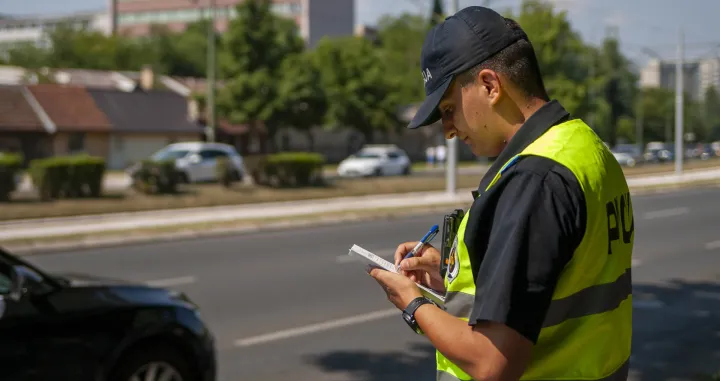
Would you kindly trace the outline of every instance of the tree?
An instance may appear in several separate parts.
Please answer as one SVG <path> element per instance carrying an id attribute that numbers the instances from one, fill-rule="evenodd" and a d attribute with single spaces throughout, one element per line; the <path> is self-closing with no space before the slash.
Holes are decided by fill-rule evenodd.
<path id="1" fill-rule="evenodd" d="M 551 3 L 537 0 L 524 0 L 517 15 L 509 11 L 506 16 L 517 21 L 527 34 L 535 50 L 546 87 L 551 97 L 559 100 L 572 114 L 582 116 L 587 111 L 587 82 L 589 65 L 586 58 L 587 48 L 577 32 L 573 30 L 565 12 L 556 12 Z"/>
<path id="2" fill-rule="evenodd" d="M 24 42 L 12 47 L 8 52 L 7 64 L 32 69 L 37 69 L 46 66 L 50 59 L 50 52 L 46 49 L 39 48 L 35 44 Z"/>
<path id="3" fill-rule="evenodd" d="M 321 82 L 321 73 L 313 61 L 312 53 L 306 52 L 298 55 L 291 56 L 284 60 L 281 69 L 283 76 L 277 91 L 279 112 L 275 116 L 278 120 L 278 124 L 288 125 L 306 133 L 310 142 L 310 149 L 313 150 L 312 128 L 323 123 L 327 107 L 327 98 Z"/>
<path id="4" fill-rule="evenodd" d="M 442 0 L 433 0 L 433 5 L 432 10 L 430 16 L 430 26 L 434 26 L 442 22 L 445 18 Z"/>
<path id="5" fill-rule="evenodd" d="M 282 76 L 280 70 L 282 62 L 285 58 L 300 53 L 305 46 L 292 21 L 276 16 L 271 10 L 271 4 L 269 0 L 244 1 L 236 6 L 238 17 L 231 21 L 223 42 L 223 49 L 219 58 L 221 74 L 225 79 L 225 83 L 218 93 L 218 110 L 220 114 L 229 118 L 232 123 L 249 124 L 253 129 L 265 122 L 271 142 L 278 127 L 272 123 L 277 120 L 275 114 L 279 112 L 277 100 L 278 85 Z"/>
<path id="6" fill-rule="evenodd" d="M 398 17 L 383 17 L 378 24 L 380 45 L 379 49 L 380 59 L 384 65 L 389 79 L 397 89 L 397 93 L 393 94 L 398 103 L 409 103 L 422 101 L 425 95 L 423 82 L 420 72 L 420 56 L 423 43 L 428 30 L 428 26 L 425 18 L 415 15 L 404 14 Z"/>
<path id="7" fill-rule="evenodd" d="M 706 91 L 703 106 L 703 116 L 705 120 L 706 134 L 708 140 L 720 140 L 720 95 L 715 87 L 709 87 Z"/>
<path id="8" fill-rule="evenodd" d="M 372 142 L 374 130 L 389 131 L 400 126 L 397 120 L 397 105 L 392 96 L 396 91 L 386 72 L 377 52 L 368 40 L 358 37 L 346 37 L 335 39 L 324 38 L 318 45 L 315 52 L 316 65 L 321 69 L 322 84 L 330 100 L 326 120 L 330 125 L 352 127 L 363 134 L 366 142 Z"/>
<path id="9" fill-rule="evenodd" d="M 630 117 L 635 113 L 632 106 L 635 102 L 637 77 L 630 69 L 630 62 L 620 53 L 619 48 L 618 40 L 612 37 L 605 39 L 602 46 L 599 67 L 599 75 L 603 84 L 603 94 L 609 106 L 609 114 L 606 127 L 607 139 L 611 146 L 614 146 L 617 142 L 619 123 L 620 119 L 624 117 Z"/>
<path id="10" fill-rule="evenodd" d="M 160 71 L 173 76 L 205 77 L 207 72 L 207 57 L 208 41 L 207 34 L 209 21 L 203 19 L 188 25 L 184 31 L 179 33 L 172 32 L 165 27 L 153 26 L 149 36 L 143 40 L 148 50 L 152 51 Z M 220 34 L 216 32 L 216 47 L 221 43 Z"/>

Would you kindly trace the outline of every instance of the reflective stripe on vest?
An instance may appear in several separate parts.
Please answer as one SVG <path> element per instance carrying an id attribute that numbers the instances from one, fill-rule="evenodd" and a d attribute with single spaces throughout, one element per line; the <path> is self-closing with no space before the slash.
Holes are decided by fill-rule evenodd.
<path id="1" fill-rule="evenodd" d="M 603 380 L 612 381 L 627 380 L 632 328 L 631 260 L 634 237 L 634 224 L 629 192 L 622 169 L 601 140 L 586 124 L 579 120 L 572 120 L 553 127 L 502 167 L 486 189 L 490 189 L 508 168 L 524 155 L 533 155 L 547 157 L 567 167 L 575 176 L 584 192 L 587 215 L 585 236 L 559 278 L 537 342 L 533 349 L 532 360 L 520 380 Z M 471 314 L 475 299 L 475 285 L 468 251 L 464 243 L 467 221 L 471 214 L 468 210 L 458 230 L 457 239 L 451 252 L 445 280 L 446 292 L 445 310 L 466 322 Z M 470 376 L 443 356 L 440 352 L 436 352 L 438 381 L 471 380 Z"/>

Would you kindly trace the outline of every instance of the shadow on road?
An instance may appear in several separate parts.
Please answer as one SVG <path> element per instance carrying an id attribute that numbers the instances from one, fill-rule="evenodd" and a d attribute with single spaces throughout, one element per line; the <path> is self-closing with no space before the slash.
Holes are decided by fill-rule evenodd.
<path id="1" fill-rule="evenodd" d="M 435 377 L 435 352 L 432 346 L 424 344 L 409 345 L 406 351 L 400 352 L 386 352 L 382 353 L 366 351 L 335 351 L 320 355 L 308 356 L 305 361 L 318 367 L 326 374 L 341 373 L 345 374 L 348 379 L 359 381 L 404 381 L 408 380 L 419 381 L 433 381 Z"/>
<path id="2" fill-rule="evenodd" d="M 634 285 L 633 348 L 632 364 L 634 380 L 641 381 L 653 381 L 708 380 L 707 376 L 720 371 L 720 282 L 689 283 L 685 281 L 675 280 L 662 285 Z"/>
<path id="3" fill-rule="evenodd" d="M 713 380 L 709 376 L 720 370 L 720 282 L 706 283 L 690 283 L 682 281 L 673 281 L 663 285 L 634 285 L 633 348 L 631 381 L 692 381 Z M 428 345 L 412 345 L 404 352 L 336 351 L 306 358 L 306 362 L 313 364 L 328 374 L 343 373 L 350 379 L 359 381 L 434 380 L 435 368 L 434 349 Z"/>

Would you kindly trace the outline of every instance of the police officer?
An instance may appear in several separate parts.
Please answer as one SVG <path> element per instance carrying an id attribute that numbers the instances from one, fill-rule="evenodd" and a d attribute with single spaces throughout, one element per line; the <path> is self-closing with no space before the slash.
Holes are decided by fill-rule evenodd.
<path id="1" fill-rule="evenodd" d="M 628 187 L 622 169 L 599 137 L 581 120 L 572 118 L 559 102 L 548 98 L 531 43 L 518 24 L 489 9 L 478 6 L 465 8 L 430 31 L 422 47 L 421 62 L 426 98 L 408 128 L 417 128 L 441 120 L 446 138 L 458 137 L 478 156 L 497 157 L 481 181 L 473 202 L 459 225 L 445 276 L 440 276 L 440 252 L 428 244 L 416 257 L 401 260 L 416 242 L 402 243 L 394 255 L 402 270 L 400 275 L 372 267 L 367 271 L 384 288 L 389 300 L 405 313 L 406 321 L 415 331 L 426 336 L 436 349 L 437 379 L 444 381 L 467 380 L 626 380 L 631 346 L 631 258 L 634 236 L 633 212 Z M 414 280 L 446 294 L 445 306 L 438 306 L 422 296 Z"/>

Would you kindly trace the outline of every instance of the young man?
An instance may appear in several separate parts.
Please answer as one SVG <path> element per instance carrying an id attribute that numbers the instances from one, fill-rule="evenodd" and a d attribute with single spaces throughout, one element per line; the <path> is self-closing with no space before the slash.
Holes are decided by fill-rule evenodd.
<path id="1" fill-rule="evenodd" d="M 441 119 L 446 138 L 459 137 L 478 156 L 498 157 L 481 181 L 472 205 L 459 226 L 445 277 L 440 276 L 440 252 L 428 244 L 413 258 L 401 260 L 416 245 L 415 241 L 399 245 L 394 260 L 401 265 L 402 275 L 370 267 L 369 273 L 384 287 L 390 301 L 405 313 L 407 322 L 417 333 L 424 334 L 437 350 L 437 380 L 626 380 L 630 356 L 632 307 L 630 274 L 634 226 L 628 187 L 620 166 L 598 136 L 582 120 L 572 119 L 561 105 L 547 96 L 532 46 L 518 24 L 485 7 L 467 7 L 431 30 L 424 43 L 421 60 L 426 99 L 408 128 L 430 125 Z M 422 296 L 414 281 L 446 293 L 445 305 L 440 308 Z"/>

